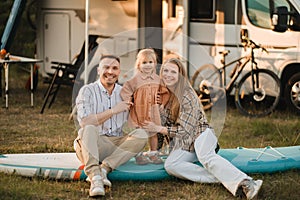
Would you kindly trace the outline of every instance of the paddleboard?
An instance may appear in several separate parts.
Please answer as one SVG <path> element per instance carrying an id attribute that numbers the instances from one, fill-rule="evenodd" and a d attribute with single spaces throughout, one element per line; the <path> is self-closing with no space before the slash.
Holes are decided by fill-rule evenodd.
<path id="1" fill-rule="evenodd" d="M 84 180 L 87 178 L 79 161 L 74 153 L 31 153 L 29 154 L 6 154 L 0 155 L 0 171 L 9 174 L 13 174 L 13 173 L 29 177 L 39 177 L 47 179 L 66 180 Z M 286 171 L 292 169 L 300 169 L 300 146 L 291 146 L 287 147 L 280 147 L 274 148 L 270 147 L 260 148 L 249 148 L 239 147 L 235 149 L 220 149 L 219 154 L 241 170 L 247 173 L 272 173 L 280 171 Z M 154 181 L 173 178 L 165 171 L 163 164 L 136 165 L 134 158 L 120 166 L 112 172 L 108 174 L 108 178 L 113 181 L 115 180 L 124 181 L 132 180 L 135 181 Z M 167 157 L 163 157 L 164 160 Z"/>

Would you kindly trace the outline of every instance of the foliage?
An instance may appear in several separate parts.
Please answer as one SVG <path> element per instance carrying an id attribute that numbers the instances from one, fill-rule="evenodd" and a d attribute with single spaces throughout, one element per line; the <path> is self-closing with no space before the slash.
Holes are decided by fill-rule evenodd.
<path id="1" fill-rule="evenodd" d="M 27 16 L 27 12 L 30 12 L 28 13 L 30 17 L 30 18 L 34 18 L 36 5 L 35 3 L 31 4 L 32 1 L 28 0 L 26 3 L 26 8 L 25 8 L 23 13 L 22 14 L 22 18 L 17 29 L 14 41 L 11 47 L 10 52 L 12 54 L 23 56 L 33 57 L 35 52 L 35 48 L 36 44 L 35 43 L 36 33 L 29 22 L 28 21 Z M 14 1 L 12 0 L 4 0 L 0 1 L 0 28 L 1 38 L 5 28 L 6 24 L 9 17 L 12 6 Z M 31 6 L 28 5 L 33 5 Z"/>

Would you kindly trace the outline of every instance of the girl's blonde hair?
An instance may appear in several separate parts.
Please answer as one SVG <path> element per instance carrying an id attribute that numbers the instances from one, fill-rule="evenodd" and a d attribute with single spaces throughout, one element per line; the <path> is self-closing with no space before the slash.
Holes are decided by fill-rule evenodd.
<path id="1" fill-rule="evenodd" d="M 140 50 L 138 54 L 137 55 L 135 64 L 135 68 L 136 70 L 140 70 L 139 67 L 140 64 L 142 59 L 146 58 L 144 57 L 151 58 L 154 60 L 155 67 L 157 64 L 157 56 L 154 50 L 150 48 L 146 48 L 141 50 Z"/>

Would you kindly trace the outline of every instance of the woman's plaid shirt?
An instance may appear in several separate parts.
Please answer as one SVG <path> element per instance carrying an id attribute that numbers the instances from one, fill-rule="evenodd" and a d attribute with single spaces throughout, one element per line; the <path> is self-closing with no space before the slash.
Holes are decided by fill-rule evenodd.
<path id="1" fill-rule="evenodd" d="M 181 99 L 178 120 L 174 123 L 170 123 L 170 112 L 167 105 L 165 110 L 161 114 L 162 124 L 168 128 L 169 135 L 171 140 L 170 145 L 170 150 L 181 149 L 189 151 L 194 151 L 194 142 L 197 137 L 207 128 L 211 128 L 206 118 L 200 102 L 198 98 L 193 89 L 189 87 L 184 92 L 183 96 L 178 99 Z"/>

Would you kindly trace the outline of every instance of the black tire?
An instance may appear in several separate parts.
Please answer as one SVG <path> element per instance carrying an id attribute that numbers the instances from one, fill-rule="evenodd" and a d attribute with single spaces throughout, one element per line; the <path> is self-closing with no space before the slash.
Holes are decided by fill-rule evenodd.
<path id="1" fill-rule="evenodd" d="M 285 100 L 289 109 L 290 110 L 298 114 L 300 114 L 300 72 L 294 74 L 288 81 L 285 88 Z"/>
<path id="2" fill-rule="evenodd" d="M 235 91 L 235 104 L 241 113 L 247 116 L 254 117 L 260 117 L 265 116 L 269 114 L 274 111 L 279 101 L 280 97 L 280 83 L 279 79 L 275 73 L 266 69 L 259 69 L 245 74 L 239 82 Z M 258 83 L 256 82 L 258 76 L 258 82 L 259 86 L 254 91 L 252 85 L 252 72 L 253 72 L 254 76 L 254 83 Z"/>
<path id="3" fill-rule="evenodd" d="M 207 64 L 202 66 L 194 73 L 194 74 L 191 80 L 191 84 L 194 89 L 198 95 L 201 102 L 204 110 L 208 110 L 209 109 L 218 101 L 221 96 L 224 96 L 224 92 L 223 88 L 220 96 L 220 90 L 222 87 L 221 74 L 217 67 L 211 64 Z"/>

